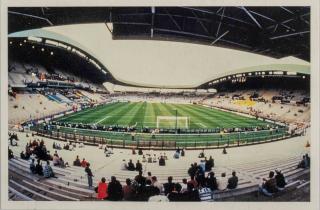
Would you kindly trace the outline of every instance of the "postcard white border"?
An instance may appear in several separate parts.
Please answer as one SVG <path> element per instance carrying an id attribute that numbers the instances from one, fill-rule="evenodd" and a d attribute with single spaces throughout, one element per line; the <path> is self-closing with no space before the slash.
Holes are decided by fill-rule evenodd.
<path id="1" fill-rule="evenodd" d="M 246 209 L 250 210 L 271 209 L 283 210 L 306 209 L 319 209 L 319 108 L 319 70 L 319 4 L 319 0 L 267 0 L 248 0 L 244 1 L 228 0 L 204 0 L 200 1 L 194 0 L 142 0 L 138 1 L 108 0 L 54 0 L 2 0 L 1 3 L 1 48 L 0 52 L 1 58 L 1 84 L 0 88 L 1 92 L 1 116 L 0 120 L 1 126 L 1 165 L 1 183 L 1 208 L 6 209 L 75 209 L 79 210 L 84 209 L 121 209 L 125 210 L 140 209 L 182 209 L 186 210 L 199 209 L 234 209 L 239 210 Z M 311 81 L 311 122 L 312 126 L 311 131 L 311 184 L 311 202 L 227 202 L 205 203 L 154 203 L 120 202 L 116 203 L 108 202 L 67 202 L 63 201 L 55 202 L 42 202 L 38 201 L 34 202 L 27 201 L 15 202 L 8 201 L 8 164 L 7 151 L 8 111 L 8 99 L 7 94 L 8 88 L 7 84 L 8 78 L 7 68 L 8 70 L 7 17 L 7 8 L 11 6 L 20 6 L 24 7 L 33 6 L 59 6 L 63 7 L 70 6 L 236 6 L 234 5 L 259 6 L 311 6 Z"/>

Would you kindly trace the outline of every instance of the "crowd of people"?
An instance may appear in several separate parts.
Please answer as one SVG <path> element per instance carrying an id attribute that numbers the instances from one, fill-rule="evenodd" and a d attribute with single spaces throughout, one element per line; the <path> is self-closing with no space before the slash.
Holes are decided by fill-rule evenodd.
<path id="1" fill-rule="evenodd" d="M 170 201 L 214 201 L 216 191 L 232 190 L 238 188 L 238 179 L 236 171 L 233 171 L 230 177 L 224 172 L 217 178 L 214 172 L 215 163 L 212 156 L 206 157 L 203 149 L 198 156 L 200 163 L 194 162 L 187 171 L 189 179 L 184 178 L 179 182 L 174 182 L 172 176 L 168 177 L 167 182 L 163 183 L 159 182 L 157 176 L 155 176 L 149 171 L 145 177 L 143 174 L 144 168 L 139 159 L 135 164 L 130 158 L 129 162 L 123 161 L 122 170 L 137 171 L 138 173 L 133 179 L 127 178 L 123 186 L 113 175 L 108 183 L 106 178 L 102 177 L 100 182 L 94 187 L 93 179 L 94 175 L 91 169 L 90 163 L 84 158 L 80 159 L 78 154 L 72 165 L 76 166 L 83 167 L 88 179 L 88 187 L 96 191 L 98 199 L 103 200 L 119 201 L 123 200 L 128 201 L 146 201 L 159 199 Z M 54 155 L 50 155 L 43 140 L 35 139 L 26 143 L 25 151 L 20 152 L 20 158 L 27 160 L 31 159 L 29 167 L 31 173 L 47 178 L 56 177 L 49 161 L 52 161 L 53 166 L 65 168 L 69 166 L 58 153 L 55 149 Z M 267 196 L 271 196 L 280 191 L 284 190 L 287 182 L 281 170 L 270 171 L 268 178 L 262 178 L 262 182 L 259 186 L 259 191 Z M 134 148 L 131 153 L 142 156 L 142 162 L 147 162 L 154 163 L 154 158 L 162 166 L 161 162 L 168 160 L 167 154 L 161 153 L 158 158 L 149 154 L 144 154 L 140 148 L 137 153 Z M 300 168 L 310 168 L 310 158 L 308 154 L 304 154 L 297 167 Z M 173 159 L 176 159 L 185 156 L 185 149 L 178 149 L 174 152 Z M 14 158 L 12 150 L 8 148 L 9 159 Z M 58 144 L 54 142 L 52 148 L 57 149 Z M 103 151 L 108 152 L 109 148 L 105 147 Z M 99 145 L 98 149 L 103 149 L 103 145 Z M 18 138 L 17 134 L 14 138 Z"/>

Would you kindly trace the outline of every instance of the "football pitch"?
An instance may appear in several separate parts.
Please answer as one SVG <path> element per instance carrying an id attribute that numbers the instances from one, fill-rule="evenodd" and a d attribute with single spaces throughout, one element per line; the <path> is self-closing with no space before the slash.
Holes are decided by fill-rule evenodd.
<path id="1" fill-rule="evenodd" d="M 176 125 L 179 128 L 197 129 L 224 128 L 237 128 L 261 126 L 268 124 L 260 120 L 259 120 L 220 110 L 213 108 L 204 107 L 199 105 L 187 104 L 152 103 L 142 102 L 116 102 L 103 105 L 97 107 L 91 108 L 64 116 L 57 120 L 61 122 L 105 125 L 134 126 L 139 128 L 143 127 L 156 128 L 175 128 Z"/>

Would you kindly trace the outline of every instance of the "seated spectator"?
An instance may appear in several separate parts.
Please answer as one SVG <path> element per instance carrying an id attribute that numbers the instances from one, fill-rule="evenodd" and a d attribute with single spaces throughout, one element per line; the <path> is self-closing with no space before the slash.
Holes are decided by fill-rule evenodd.
<path id="1" fill-rule="evenodd" d="M 178 183 L 177 182 L 174 186 L 174 187 L 173 191 L 168 194 L 168 196 L 167 196 L 170 201 L 186 201 L 185 198 L 184 194 L 181 193 L 182 186 Z"/>
<path id="2" fill-rule="evenodd" d="M 188 201 L 200 201 L 198 189 L 197 191 L 193 186 L 193 184 L 189 183 L 187 185 L 187 191 L 183 193 L 185 197 L 185 200 Z"/>
<path id="3" fill-rule="evenodd" d="M 54 154 L 53 158 L 52 162 L 53 160 L 53 165 L 55 166 L 59 166 L 60 164 L 60 157 L 59 159 L 58 155 Z"/>
<path id="4" fill-rule="evenodd" d="M 20 158 L 25 160 L 26 158 L 26 157 L 23 151 L 20 153 Z"/>
<path id="5" fill-rule="evenodd" d="M 41 175 L 39 176 L 43 176 L 43 168 L 41 162 L 40 158 L 39 160 L 38 158 L 37 163 L 35 170 L 36 174 Z"/>
<path id="6" fill-rule="evenodd" d="M 145 178 L 148 180 L 151 180 L 152 179 L 152 175 L 151 172 L 148 172 L 147 175 L 149 175 Z"/>
<path id="7" fill-rule="evenodd" d="M 118 180 L 116 180 L 116 177 L 112 176 L 111 178 L 111 182 L 109 182 L 108 187 L 108 200 L 115 201 L 119 201 L 123 199 L 123 195 L 122 186 Z"/>
<path id="8" fill-rule="evenodd" d="M 183 148 L 181 151 L 181 155 L 182 157 L 185 156 L 185 150 Z"/>
<path id="9" fill-rule="evenodd" d="M 67 145 L 64 145 L 63 149 L 65 150 L 69 150 L 69 144 L 65 144 Z"/>
<path id="10" fill-rule="evenodd" d="M 136 165 L 135 170 L 138 171 L 142 171 L 142 165 L 139 161 L 138 159 Z"/>
<path id="11" fill-rule="evenodd" d="M 132 171 L 136 170 L 135 169 L 135 168 L 134 164 L 133 164 L 131 159 L 130 159 L 127 165 L 127 170 Z"/>
<path id="12" fill-rule="evenodd" d="M 108 186 L 106 182 L 106 179 L 104 177 L 100 180 L 102 181 L 98 183 L 97 192 L 97 198 L 101 200 L 105 200 L 108 196 Z"/>
<path id="13" fill-rule="evenodd" d="M 285 188 L 286 184 L 287 184 L 284 176 L 281 172 L 281 171 L 277 169 L 276 171 L 275 169 L 276 174 L 275 178 L 276 182 L 276 187 L 277 185 L 278 190 L 283 190 Z"/>
<path id="14" fill-rule="evenodd" d="M 227 154 L 226 148 L 224 146 L 222 154 Z"/>
<path id="15" fill-rule="evenodd" d="M 87 166 L 87 162 L 84 157 L 83 160 L 81 162 L 81 167 L 86 167 Z"/>
<path id="16" fill-rule="evenodd" d="M 147 160 L 148 163 L 152 163 L 152 158 L 150 154 Z"/>
<path id="17" fill-rule="evenodd" d="M 139 149 L 138 151 L 138 155 L 143 155 L 143 153 L 142 149 Z"/>
<path id="18" fill-rule="evenodd" d="M 79 148 L 83 148 L 84 146 L 83 142 L 82 141 L 79 145 Z"/>
<path id="19" fill-rule="evenodd" d="M 189 176 L 195 176 L 197 169 L 198 171 L 197 167 L 197 163 L 193 163 L 195 164 L 191 164 L 190 169 L 189 167 L 188 172 Z"/>
<path id="20" fill-rule="evenodd" d="M 237 178 L 236 173 L 234 170 L 232 173 L 232 178 L 231 176 L 228 180 L 228 183 L 227 188 L 230 189 L 235 189 L 237 187 L 238 183 L 238 176 Z"/>
<path id="21" fill-rule="evenodd" d="M 214 172 L 210 172 L 207 177 L 206 180 L 206 185 L 212 190 L 210 191 L 214 191 L 218 189 L 218 185 Z"/>
<path id="22" fill-rule="evenodd" d="M 8 148 L 8 158 L 9 160 L 15 157 L 14 156 L 14 155 L 12 150 Z"/>
<path id="23" fill-rule="evenodd" d="M 193 188 L 197 188 L 198 187 L 198 183 L 195 179 L 195 176 L 190 176 L 190 180 L 186 183 L 194 185 L 193 186 Z"/>
<path id="24" fill-rule="evenodd" d="M 55 150 L 54 156 L 60 157 L 59 156 L 57 152 L 57 150 Z"/>
<path id="25" fill-rule="evenodd" d="M 200 173 L 205 173 L 205 163 L 206 159 L 205 161 L 201 160 L 199 164 Z"/>
<path id="26" fill-rule="evenodd" d="M 199 195 L 200 201 L 204 201 L 208 202 L 213 201 L 213 191 L 212 193 L 211 189 L 204 185 L 200 184 L 198 191 Z"/>
<path id="27" fill-rule="evenodd" d="M 210 170 L 212 170 L 210 169 L 214 167 L 214 158 L 213 160 L 212 156 L 210 156 L 208 162 L 209 162 Z"/>
<path id="28" fill-rule="evenodd" d="M 154 154 L 152 162 L 155 163 L 157 162 L 156 154 Z"/>
<path id="29" fill-rule="evenodd" d="M 123 187 L 123 199 L 127 201 L 133 200 L 134 194 L 135 193 L 133 188 L 131 184 L 131 180 L 129 179 L 130 178 L 126 179 L 126 186 Z"/>
<path id="30" fill-rule="evenodd" d="M 310 166 L 310 158 L 308 154 L 305 154 L 305 158 L 304 159 L 306 168 L 309 168 Z"/>
<path id="31" fill-rule="evenodd" d="M 204 158 L 205 157 L 204 150 L 203 148 L 202 152 L 198 155 L 198 158 Z"/>
<path id="32" fill-rule="evenodd" d="M 187 191 L 187 179 L 185 178 L 182 179 L 181 189 L 181 193 L 183 193 Z"/>
<path id="33" fill-rule="evenodd" d="M 274 172 L 272 171 L 270 171 L 268 179 L 263 178 L 263 181 L 261 185 L 260 183 L 259 190 L 259 191 L 268 196 L 271 196 L 278 191 L 276 181 L 274 177 Z"/>
<path id="34" fill-rule="evenodd" d="M 159 160 L 159 166 L 165 166 L 165 160 L 162 155 Z"/>
<path id="35" fill-rule="evenodd" d="M 124 158 L 121 165 L 121 170 L 127 170 L 127 164 Z"/>
<path id="36" fill-rule="evenodd" d="M 175 151 L 173 158 L 175 159 L 179 159 L 180 155 L 180 153 L 176 152 Z"/>
<path id="37" fill-rule="evenodd" d="M 170 176 L 168 178 L 168 182 L 164 184 L 163 183 L 164 191 L 164 192 L 166 196 L 173 191 L 174 187 L 174 183 L 172 182 L 173 178 L 174 177 Z"/>
<path id="38" fill-rule="evenodd" d="M 159 184 L 159 181 L 158 181 L 156 176 L 152 176 L 151 180 L 152 182 L 152 186 L 157 187 L 161 193 L 162 191 L 163 193 L 163 186 L 160 182 Z"/>
<path id="39" fill-rule="evenodd" d="M 205 170 L 206 172 L 211 171 L 214 164 L 214 161 L 210 155 L 210 157 L 208 161 L 206 157 L 205 160 Z"/>
<path id="40" fill-rule="evenodd" d="M 64 168 L 68 166 L 68 163 L 65 163 L 63 159 L 61 158 L 63 157 L 60 157 L 59 162 L 59 166 L 62 168 Z"/>
<path id="41" fill-rule="evenodd" d="M 53 170 L 50 165 L 50 162 L 47 160 L 46 164 L 43 171 L 44 177 L 47 178 L 54 177 L 54 173 Z"/>
<path id="42" fill-rule="evenodd" d="M 77 156 L 75 161 L 73 163 L 74 166 L 81 166 L 81 162 L 80 161 L 79 156 Z"/>
<path id="43" fill-rule="evenodd" d="M 136 176 L 134 180 L 138 183 L 139 186 L 144 186 L 146 182 L 146 178 L 142 175 L 142 171 L 140 170 L 138 175 Z"/>
<path id="44" fill-rule="evenodd" d="M 142 162 L 147 162 L 147 160 L 145 156 L 146 155 L 143 155 L 142 160 Z"/>
<path id="45" fill-rule="evenodd" d="M 132 149 L 132 155 L 135 155 L 136 153 L 135 149 L 133 147 Z"/>
<path id="46" fill-rule="evenodd" d="M 220 190 L 224 190 L 227 189 L 228 181 L 226 178 L 226 173 L 222 173 L 221 176 L 221 178 L 217 180 L 218 185 L 218 189 Z"/>
<path id="47" fill-rule="evenodd" d="M 148 201 L 151 196 L 159 195 L 160 194 L 160 190 L 156 187 L 152 185 L 151 180 L 146 180 L 145 184 L 146 185 L 139 188 L 137 193 L 138 193 L 139 200 L 146 201 Z"/>
<path id="48" fill-rule="evenodd" d="M 12 138 L 10 138 L 10 145 L 13 146 L 18 146 L 18 143 L 16 139 Z"/>
<path id="49" fill-rule="evenodd" d="M 30 164 L 29 167 L 32 174 L 35 174 L 36 172 L 36 167 L 34 161 L 36 160 L 32 159 Z"/>

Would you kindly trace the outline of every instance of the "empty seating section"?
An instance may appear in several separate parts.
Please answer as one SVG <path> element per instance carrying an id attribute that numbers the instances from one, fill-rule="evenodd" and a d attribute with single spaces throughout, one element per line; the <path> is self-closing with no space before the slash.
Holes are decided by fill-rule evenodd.
<path id="1" fill-rule="evenodd" d="M 261 90 L 259 91 L 248 90 L 244 91 L 239 91 L 231 93 L 229 92 L 222 92 L 218 93 L 213 97 L 207 98 L 201 102 L 209 106 L 213 106 L 253 115 L 257 115 L 261 117 L 267 118 L 278 121 L 290 123 L 294 123 L 297 122 L 302 123 L 306 123 L 310 122 L 310 107 L 307 102 L 303 105 L 299 105 L 298 103 L 309 98 L 309 93 L 302 91 L 291 91 L 269 90 Z M 255 103 L 235 103 L 235 100 L 250 100 L 250 96 L 254 95 L 255 92 L 259 97 L 254 98 Z M 273 100 L 275 96 L 284 96 L 291 99 L 289 101 L 285 100 L 281 101 Z M 234 96 L 238 96 L 235 99 Z"/>
<path id="2" fill-rule="evenodd" d="M 70 107 L 66 104 L 61 104 L 49 99 L 41 94 L 17 94 L 15 98 L 10 96 L 9 99 L 9 124 L 15 124 L 23 122 L 29 120 L 34 119 L 38 119 L 43 117 L 52 115 L 70 109 Z"/>

